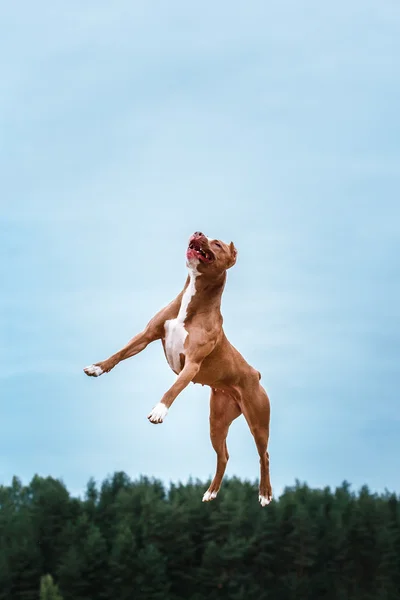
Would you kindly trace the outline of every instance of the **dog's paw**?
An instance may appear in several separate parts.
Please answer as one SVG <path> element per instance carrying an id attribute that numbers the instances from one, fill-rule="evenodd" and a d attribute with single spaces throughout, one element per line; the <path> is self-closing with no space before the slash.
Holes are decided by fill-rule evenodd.
<path id="1" fill-rule="evenodd" d="M 83 369 L 86 375 L 94 377 L 97 377 L 103 374 L 104 372 L 102 368 L 100 366 L 96 365 L 91 365 L 89 366 L 88 366 Z"/>
<path id="2" fill-rule="evenodd" d="M 210 492 L 208 489 L 204 494 L 202 500 L 202 502 L 208 502 L 216 498 L 218 492 L 212 491 L 214 492 Z"/>
<path id="3" fill-rule="evenodd" d="M 152 410 L 148 417 L 147 417 L 151 423 L 156 424 L 162 423 L 168 412 L 168 408 L 161 402 L 159 402 Z"/>
<path id="4" fill-rule="evenodd" d="M 272 499 L 272 495 L 267 496 L 259 495 L 259 501 L 262 507 L 264 507 L 270 503 Z"/>

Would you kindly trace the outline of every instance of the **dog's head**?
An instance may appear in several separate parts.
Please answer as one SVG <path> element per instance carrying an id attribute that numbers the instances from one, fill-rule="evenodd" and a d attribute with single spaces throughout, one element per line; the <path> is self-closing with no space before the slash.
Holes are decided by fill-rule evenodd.
<path id="1" fill-rule="evenodd" d="M 237 256 L 237 251 L 233 243 L 228 244 L 217 239 L 210 239 L 201 232 L 196 232 L 190 237 L 186 255 L 188 267 L 195 268 L 201 273 L 206 273 L 211 276 L 220 274 L 230 268 L 235 264 Z"/>

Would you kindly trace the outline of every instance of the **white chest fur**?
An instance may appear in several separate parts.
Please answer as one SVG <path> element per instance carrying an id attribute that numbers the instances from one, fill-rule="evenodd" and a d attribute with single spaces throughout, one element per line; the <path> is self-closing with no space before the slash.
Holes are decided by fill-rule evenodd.
<path id="1" fill-rule="evenodd" d="M 195 284 L 198 273 L 196 270 L 191 270 L 189 284 L 183 295 L 179 312 L 177 318 L 166 321 L 164 326 L 165 330 L 165 349 L 167 360 L 170 366 L 175 373 L 181 372 L 181 365 L 180 354 L 186 355 L 184 346 L 188 333 L 185 327 L 185 321 L 189 304 L 196 291 Z"/>

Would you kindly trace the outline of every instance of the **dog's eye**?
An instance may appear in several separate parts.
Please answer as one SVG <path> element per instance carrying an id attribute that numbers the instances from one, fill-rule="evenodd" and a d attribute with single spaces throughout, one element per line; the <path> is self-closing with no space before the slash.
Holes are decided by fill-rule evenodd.
<path id="1" fill-rule="evenodd" d="M 215 242 L 216 246 L 220 248 L 222 248 L 221 244 L 219 242 Z"/>

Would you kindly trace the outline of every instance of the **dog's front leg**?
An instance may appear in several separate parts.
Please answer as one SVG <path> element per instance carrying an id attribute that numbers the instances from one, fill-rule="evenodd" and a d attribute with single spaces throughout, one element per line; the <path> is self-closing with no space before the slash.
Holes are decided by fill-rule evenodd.
<path id="1" fill-rule="evenodd" d="M 130 358 L 134 356 L 146 348 L 153 341 L 161 339 L 164 329 L 164 324 L 167 319 L 170 319 L 176 309 L 177 300 L 173 300 L 169 305 L 158 312 L 149 322 L 143 331 L 132 338 L 122 349 L 105 360 L 94 364 L 84 368 L 84 372 L 89 376 L 93 376 L 97 377 L 108 372 L 116 366 L 120 361 Z"/>
<path id="2" fill-rule="evenodd" d="M 201 363 L 199 362 L 191 362 L 187 361 L 183 369 L 175 382 L 171 387 L 164 395 L 161 401 L 156 405 L 148 416 L 149 421 L 155 424 L 162 423 L 170 407 L 176 398 L 189 384 L 194 378 L 200 369 Z"/>
<path id="3" fill-rule="evenodd" d="M 84 368 L 84 372 L 89 376 L 97 377 L 108 372 L 116 366 L 121 361 L 134 356 L 146 348 L 148 344 L 155 340 L 157 338 L 150 331 L 145 330 L 131 339 L 125 347 L 105 360 L 94 364 Z"/>

